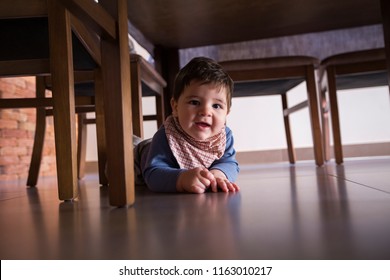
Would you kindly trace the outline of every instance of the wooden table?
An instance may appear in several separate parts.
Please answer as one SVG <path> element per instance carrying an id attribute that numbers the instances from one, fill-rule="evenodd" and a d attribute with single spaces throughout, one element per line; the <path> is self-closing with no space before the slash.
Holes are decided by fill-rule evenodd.
<path id="1" fill-rule="evenodd" d="M 89 50 L 100 65 L 104 89 L 102 95 L 104 106 L 107 140 L 107 152 L 110 200 L 110 204 L 114 206 L 122 206 L 134 204 L 134 188 L 132 140 L 130 81 L 130 70 L 128 46 L 127 5 L 127 0 L 117 0 L 106 3 L 98 4 L 93 0 L 32 0 L 28 1 L 20 0 L 1 0 L 0 5 L 0 19 L 11 18 L 48 17 L 49 28 L 50 70 L 48 74 L 52 74 L 53 90 L 53 110 L 55 134 L 58 188 L 60 200 L 72 200 L 78 196 L 78 187 L 76 167 L 76 144 L 73 69 L 71 34 L 71 25 L 75 24 L 84 31 L 82 41 L 87 45 Z M 36 72 L 16 74 L 35 74 Z"/>
<path id="2" fill-rule="evenodd" d="M 128 15 L 131 27 L 130 31 L 136 40 L 154 55 L 166 81 L 168 81 L 167 91 L 171 92 L 174 75 L 179 68 L 177 51 L 181 49 L 270 38 L 316 32 L 364 26 L 384 23 L 385 39 L 387 53 L 390 54 L 390 5 L 388 0 L 288 0 L 266 0 L 262 1 L 248 0 L 237 1 L 233 0 L 207 0 L 185 1 L 177 0 L 155 1 L 131 0 L 128 4 Z"/>

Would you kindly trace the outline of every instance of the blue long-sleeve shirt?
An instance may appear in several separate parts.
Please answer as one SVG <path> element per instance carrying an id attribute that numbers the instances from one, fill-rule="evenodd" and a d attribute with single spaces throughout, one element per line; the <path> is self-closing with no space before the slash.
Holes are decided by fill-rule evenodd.
<path id="1" fill-rule="evenodd" d="M 158 192 L 176 192 L 176 184 L 178 177 L 185 169 L 180 169 L 179 165 L 170 148 L 168 142 L 165 132 L 165 128 L 162 126 L 155 134 L 150 144 L 142 153 L 140 161 L 140 166 L 142 171 L 143 179 L 150 190 Z M 233 146 L 234 142 L 232 131 L 226 126 L 226 146 L 224 154 L 220 159 L 214 161 L 208 170 L 217 169 L 222 171 L 231 183 L 235 181 L 239 172 L 239 168 L 238 163 L 235 157 L 236 153 Z"/>

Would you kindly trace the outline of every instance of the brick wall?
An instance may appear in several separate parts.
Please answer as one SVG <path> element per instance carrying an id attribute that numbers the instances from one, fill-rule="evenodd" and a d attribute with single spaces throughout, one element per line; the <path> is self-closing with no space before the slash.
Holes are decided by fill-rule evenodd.
<path id="1" fill-rule="evenodd" d="M 34 138 L 35 124 L 35 108 L 29 108 L 27 109 L 4 109 L 0 110 L 0 180 L 10 180 L 23 179 L 27 178 Z M 35 77 L 24 77 L 22 78 L 0 78 L 0 98 L 10 98 L 35 97 Z M 47 117 L 47 122 L 45 140 L 43 154 L 40 171 L 40 176 L 51 176 L 56 174 L 54 135 L 54 131 L 52 117 Z"/>

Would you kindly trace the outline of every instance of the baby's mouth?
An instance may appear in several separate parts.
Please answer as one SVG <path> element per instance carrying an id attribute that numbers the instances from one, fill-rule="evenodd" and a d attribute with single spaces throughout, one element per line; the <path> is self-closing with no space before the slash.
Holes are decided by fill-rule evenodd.
<path id="1" fill-rule="evenodd" d="M 207 128 L 211 126 L 211 125 L 205 122 L 196 122 L 195 124 L 199 127 L 203 128 Z"/>

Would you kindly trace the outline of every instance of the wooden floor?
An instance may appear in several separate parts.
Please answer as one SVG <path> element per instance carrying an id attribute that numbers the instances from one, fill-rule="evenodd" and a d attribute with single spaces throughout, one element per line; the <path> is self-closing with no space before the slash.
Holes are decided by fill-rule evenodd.
<path id="1" fill-rule="evenodd" d="M 323 168 L 316 168 L 313 162 L 299 162 L 294 167 L 286 163 L 266 165 L 242 166 L 238 182 L 242 190 L 237 194 L 207 193 L 202 195 L 188 194 L 157 194 L 143 189 L 137 190 L 136 203 L 132 208 L 111 208 L 108 203 L 108 189 L 99 187 L 96 174 L 88 175 L 80 184 L 80 196 L 77 201 L 64 203 L 58 202 L 55 178 L 41 178 L 37 188 L 26 188 L 23 182 L 0 182 L 0 259 L 271 259 L 390 259 L 390 158 L 348 159 L 342 167 L 330 162 Z"/>

